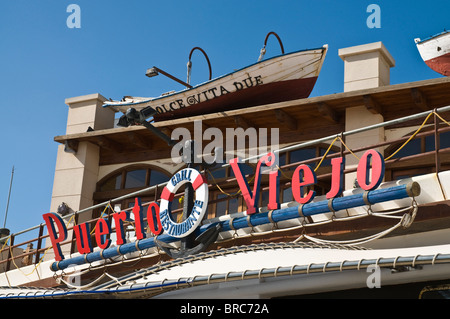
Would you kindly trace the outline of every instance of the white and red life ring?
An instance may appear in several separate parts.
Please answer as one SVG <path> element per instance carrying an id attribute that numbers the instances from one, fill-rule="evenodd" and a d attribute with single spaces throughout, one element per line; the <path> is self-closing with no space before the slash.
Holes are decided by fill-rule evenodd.
<path id="1" fill-rule="evenodd" d="M 181 238 L 185 237 L 193 232 L 200 224 L 207 210 L 208 198 L 208 186 L 203 176 L 197 170 L 190 168 L 185 168 L 175 174 L 169 181 L 163 190 L 160 199 L 160 221 L 165 233 L 172 237 Z M 195 193 L 195 199 L 193 208 L 188 218 L 180 223 L 176 223 L 171 216 L 171 203 L 178 188 L 187 183 L 191 183 Z"/>

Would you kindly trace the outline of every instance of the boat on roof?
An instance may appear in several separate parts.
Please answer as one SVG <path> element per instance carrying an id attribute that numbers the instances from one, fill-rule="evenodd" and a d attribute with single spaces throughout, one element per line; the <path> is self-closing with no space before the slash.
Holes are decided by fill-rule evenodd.
<path id="1" fill-rule="evenodd" d="M 425 63 L 433 70 L 444 76 L 450 76 L 450 31 L 444 31 L 438 34 L 422 40 L 416 37 L 415 42 L 421 56 Z"/>
<path id="2" fill-rule="evenodd" d="M 183 91 L 166 93 L 157 98 L 149 98 L 125 96 L 121 101 L 106 101 L 103 106 L 125 113 L 128 109 L 133 108 L 139 110 L 150 107 L 156 112 L 153 116 L 155 121 L 167 120 L 236 109 L 303 98 L 307 98 L 310 94 L 314 87 L 322 67 L 328 48 L 327 44 L 320 48 L 301 50 L 285 54 L 280 40 L 282 54 L 268 59 L 263 59 L 265 52 L 265 48 L 269 35 L 274 34 L 279 38 L 274 32 L 268 34 L 258 62 L 225 75 L 212 79 L 210 66 L 210 78 L 207 82 L 194 86 L 180 80 L 155 67 L 147 71 L 147 77 L 162 73 L 188 87 Z M 209 65 L 209 60 L 205 54 Z"/>

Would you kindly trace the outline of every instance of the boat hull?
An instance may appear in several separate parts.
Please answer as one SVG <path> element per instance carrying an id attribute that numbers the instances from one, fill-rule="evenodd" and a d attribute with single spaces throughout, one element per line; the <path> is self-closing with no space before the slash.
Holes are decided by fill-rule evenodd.
<path id="1" fill-rule="evenodd" d="M 150 106 L 158 113 L 154 115 L 154 121 L 160 121 L 230 110 L 297 99 L 305 98 L 309 96 L 314 87 L 321 69 L 327 50 L 327 46 L 316 49 L 299 51 L 267 59 L 234 72 L 182 91 L 153 99 L 131 98 L 122 102 L 106 102 L 103 107 L 110 107 L 124 113 L 132 107 L 138 110 Z"/>
<path id="2" fill-rule="evenodd" d="M 424 62 L 430 67 L 430 68 L 444 76 L 450 76 L 450 53 L 434 58 L 430 59 Z"/>
<path id="3" fill-rule="evenodd" d="M 230 94 L 226 94 L 211 100 L 207 100 L 189 108 L 180 108 L 179 110 L 159 113 L 154 116 L 155 121 L 159 121 L 175 119 L 183 117 L 207 114 L 222 111 L 226 111 L 265 104 L 275 103 L 290 100 L 304 98 L 309 96 L 316 82 L 317 76 L 305 78 L 271 83 L 248 88 L 244 90 L 234 92 Z"/>
<path id="4" fill-rule="evenodd" d="M 442 75 L 446 76 L 450 76 L 450 32 L 445 32 L 425 40 L 415 39 L 416 44 L 419 52 L 422 58 L 428 67 Z"/>

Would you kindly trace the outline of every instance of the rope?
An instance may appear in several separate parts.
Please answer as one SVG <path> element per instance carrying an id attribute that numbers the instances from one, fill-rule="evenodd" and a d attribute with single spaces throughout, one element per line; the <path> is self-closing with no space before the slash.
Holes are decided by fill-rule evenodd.
<path id="1" fill-rule="evenodd" d="M 318 171 L 317 170 L 320 166 L 324 160 L 331 149 L 334 143 L 339 139 L 341 138 L 338 135 L 332 142 L 329 146 L 327 150 L 314 170 L 314 171 Z"/>
<path id="2" fill-rule="evenodd" d="M 391 158 L 396 154 L 405 146 L 420 132 L 430 117 L 431 115 L 435 114 L 435 112 L 431 112 L 426 118 L 421 125 L 411 137 L 406 141 L 405 141 L 403 145 L 399 147 L 396 151 L 386 158 L 385 159 L 385 160 L 389 160 Z"/>
<path id="3" fill-rule="evenodd" d="M 338 136 L 339 139 L 342 144 L 356 159 L 360 160 L 360 158 L 354 154 L 352 150 L 348 147 L 340 136 Z"/>
<path id="4" fill-rule="evenodd" d="M 93 281 L 83 286 L 77 286 L 73 285 L 61 278 L 60 279 L 61 283 L 62 282 L 70 288 L 83 289 L 88 288 L 92 286 L 93 286 L 107 275 L 108 274 L 104 273 L 103 274 Z"/>
<path id="5" fill-rule="evenodd" d="M 307 235 L 303 232 L 294 242 L 298 242 L 305 238 L 313 242 L 319 243 L 336 244 L 359 245 L 382 237 L 390 233 L 401 226 L 406 229 L 411 225 L 415 218 L 418 208 L 417 202 L 413 199 L 411 206 L 388 212 L 372 212 L 372 208 L 368 206 L 367 213 L 352 216 L 338 217 L 334 215 L 331 219 L 323 221 L 306 223 L 305 218 L 301 225 L 283 228 L 273 227 L 269 230 L 264 232 L 254 232 L 254 227 L 250 227 L 250 233 L 238 234 L 236 229 L 231 238 L 224 239 L 215 241 L 218 243 L 223 243 L 235 240 L 239 237 L 242 238 L 267 235 L 271 233 L 293 231 L 291 230 L 302 229 L 304 230 L 308 227 L 315 227 L 335 222 L 339 222 L 359 219 L 360 218 L 371 216 L 385 218 L 392 218 L 399 219 L 398 223 L 390 228 L 373 235 L 364 238 L 345 241 L 331 241 L 314 238 L 314 237 Z M 393 216 L 391 215 L 404 212 L 409 211 L 401 216 Z"/>
<path id="6" fill-rule="evenodd" d="M 114 209 L 112 207 L 110 202 L 108 202 L 101 214 L 99 218 L 99 219 L 103 217 L 104 216 L 107 209 L 110 208 L 114 213 Z M 90 233 L 91 235 L 95 232 L 96 228 L 97 225 L 95 225 L 91 231 Z"/>
<path id="7" fill-rule="evenodd" d="M 211 172 L 207 169 L 206 171 L 208 172 L 212 179 L 214 186 L 216 186 L 219 190 L 219 191 L 225 195 L 230 196 L 228 197 L 233 197 L 239 194 L 241 192 L 240 188 L 236 193 L 232 194 L 228 193 L 223 190 L 216 181 L 214 177 Z M 250 183 L 255 179 L 256 175 L 255 175 L 249 180 L 249 184 Z"/>
<path id="8" fill-rule="evenodd" d="M 448 290 L 450 289 L 450 285 L 446 284 L 442 284 L 444 285 L 432 286 L 427 286 L 422 289 L 419 294 L 418 299 L 422 299 L 424 293 L 429 292 L 437 291 Z"/>
<path id="9" fill-rule="evenodd" d="M 390 233 L 400 227 L 407 228 L 411 225 L 415 218 L 418 208 L 416 201 L 413 199 L 412 207 L 406 208 L 410 211 L 402 216 L 396 216 L 401 219 L 398 223 L 391 227 L 378 233 L 362 238 L 350 240 L 340 241 L 335 241 L 319 239 L 308 235 L 302 234 L 302 236 L 313 242 L 323 244 L 327 243 L 332 244 L 343 244 L 352 246 L 353 245 L 358 245 L 369 242 L 382 237 Z M 371 216 L 393 218 L 388 214 L 392 214 L 395 212 L 390 212 L 386 214 L 389 216 L 382 216 L 385 215 L 381 213 L 375 214 Z M 394 213 L 398 213 L 399 211 L 403 211 L 406 209 L 400 209 Z"/>
<path id="10" fill-rule="evenodd" d="M 450 123 L 448 122 L 440 116 L 437 112 L 433 111 L 433 115 L 434 114 L 442 121 L 449 126 L 450 126 Z"/>

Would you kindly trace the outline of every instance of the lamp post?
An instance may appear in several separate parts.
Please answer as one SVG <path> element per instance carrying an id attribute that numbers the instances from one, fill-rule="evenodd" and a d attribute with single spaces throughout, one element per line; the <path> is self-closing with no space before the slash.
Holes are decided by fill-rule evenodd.
<path id="1" fill-rule="evenodd" d="M 181 84 L 187 87 L 187 88 L 191 88 L 193 87 L 189 84 L 164 71 L 154 66 L 151 68 L 147 69 L 146 74 L 147 77 L 153 77 L 159 75 L 159 73 L 160 73 Z"/>

